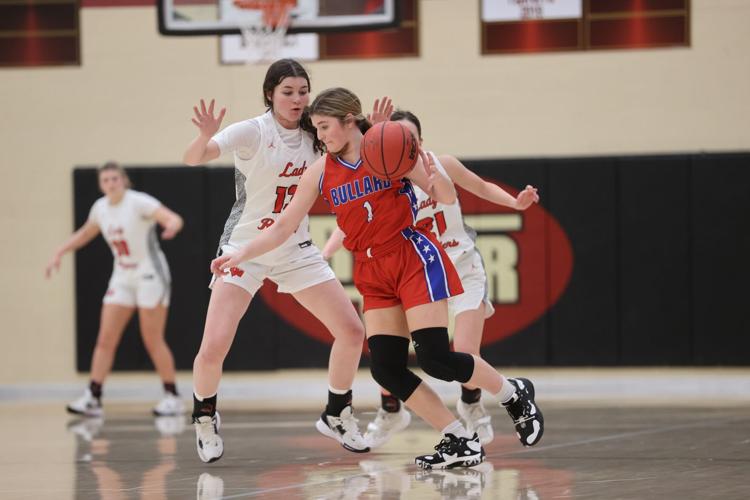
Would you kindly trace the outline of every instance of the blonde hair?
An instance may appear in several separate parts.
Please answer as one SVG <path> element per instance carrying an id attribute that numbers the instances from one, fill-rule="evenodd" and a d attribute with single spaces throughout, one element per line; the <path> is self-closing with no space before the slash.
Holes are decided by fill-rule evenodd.
<path id="1" fill-rule="evenodd" d="M 106 171 L 117 171 L 124 180 L 124 184 L 126 188 L 130 188 L 132 184 L 128 175 L 124 168 L 121 167 L 117 162 L 113 161 L 107 161 L 104 165 L 100 166 L 97 170 L 98 175 Z"/>
<path id="2" fill-rule="evenodd" d="M 342 123 L 346 121 L 348 116 L 351 115 L 359 129 L 363 134 L 372 126 L 363 114 L 361 102 L 357 96 L 350 90 L 339 87 L 324 90 L 314 100 L 310 107 L 310 115 L 316 115 L 328 116 L 336 118 Z"/>

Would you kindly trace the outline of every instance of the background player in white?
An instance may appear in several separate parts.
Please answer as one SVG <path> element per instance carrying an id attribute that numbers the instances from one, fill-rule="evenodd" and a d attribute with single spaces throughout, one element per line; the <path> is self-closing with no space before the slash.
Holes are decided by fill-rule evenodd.
<path id="1" fill-rule="evenodd" d="M 487 278 L 481 256 L 475 246 L 476 232 L 464 223 L 459 200 L 449 205 L 434 201 L 422 190 L 415 186 L 418 203 L 417 226 L 432 230 L 438 238 L 456 267 L 465 293 L 448 299 L 448 311 L 454 318 L 454 329 L 453 342 L 455 350 L 479 356 L 484 323 L 495 311 L 487 293 Z M 448 155 L 432 156 L 437 169 L 456 184 L 477 196 L 497 204 L 523 211 L 539 200 L 536 188 L 528 185 L 516 198 L 495 184 L 485 181 L 469 170 L 455 157 Z M 369 423 L 365 439 L 372 448 L 382 446 L 396 432 L 405 428 L 410 423 L 410 415 L 397 398 L 384 391 L 381 395 L 381 406 L 374 421 Z M 489 415 L 480 401 L 482 389 L 462 384 L 462 393 L 457 405 L 457 411 L 464 420 L 470 433 L 477 433 L 483 445 L 491 442 L 494 435 Z M 399 110 L 390 115 L 390 120 L 402 122 L 417 138 L 422 146 L 421 123 L 412 112 Z M 337 229 L 326 244 L 322 254 L 327 259 L 340 247 L 344 237 L 344 233 Z"/>
<path id="2" fill-rule="evenodd" d="M 201 345 L 194 362 L 194 405 L 193 416 L 199 457 L 205 462 L 217 461 L 223 454 L 223 442 L 218 433 L 220 418 L 216 411 L 217 393 L 223 363 L 236 333 L 239 322 L 265 277 L 275 282 L 279 292 L 292 294 L 296 300 L 322 322 L 334 337 L 329 360 L 329 386 L 328 403 L 316 426 L 323 434 L 336 440 L 346 449 L 356 452 L 369 451 L 353 417 L 351 388 L 359 363 L 364 340 L 364 328 L 350 299 L 317 248 L 311 243 L 306 217 L 295 233 L 277 249 L 231 269 L 228 274 L 212 279 L 212 291 Z M 193 122 L 200 132 L 184 153 L 184 164 L 195 165 L 206 163 L 226 153 L 233 153 L 235 167 L 236 201 L 227 221 L 220 243 L 220 253 L 233 253 L 272 225 L 293 197 L 302 174 L 321 154 L 315 150 L 315 132 L 304 112 L 309 102 L 310 80 L 304 68 L 293 59 L 275 61 L 268 69 L 263 85 L 263 99 L 268 110 L 263 115 L 229 125 L 217 134 L 226 109 L 214 116 L 214 101 L 195 107 Z"/>
<path id="3" fill-rule="evenodd" d="M 102 386 L 113 365 L 115 352 L 126 326 L 137 307 L 143 343 L 164 385 L 165 395 L 152 411 L 157 415 L 175 415 L 184 412 L 184 403 L 178 398 L 175 382 L 174 358 L 164 339 L 170 292 L 170 275 L 166 259 L 159 246 L 155 223 L 163 228 L 162 239 L 171 239 L 183 228 L 183 219 L 150 195 L 129 189 L 130 183 L 126 172 L 117 163 L 109 162 L 100 168 L 98 174 L 99 188 L 105 196 L 97 200 L 91 208 L 88 220 L 56 251 L 46 267 L 47 278 L 58 269 L 63 255 L 83 247 L 101 233 L 111 249 L 114 257 L 113 272 L 103 300 L 99 331 L 92 359 L 90 384 L 82 396 L 67 406 L 68 412 L 88 416 L 101 416 L 103 412 L 101 402 Z"/>

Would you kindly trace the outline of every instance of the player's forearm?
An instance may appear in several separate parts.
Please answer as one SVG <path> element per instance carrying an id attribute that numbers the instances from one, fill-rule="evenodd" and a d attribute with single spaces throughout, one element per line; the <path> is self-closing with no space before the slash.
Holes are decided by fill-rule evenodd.
<path id="1" fill-rule="evenodd" d="M 493 203 L 511 208 L 515 208 L 517 199 L 495 184 L 484 182 L 478 194 L 481 197 Z"/>
<path id="2" fill-rule="evenodd" d="M 340 249 L 343 243 L 345 236 L 343 232 L 340 228 L 336 227 L 334 231 L 326 243 L 322 251 L 322 255 L 326 260 L 330 258 L 334 253 Z"/>
<path id="3" fill-rule="evenodd" d="M 240 251 L 240 256 L 242 261 L 250 260 L 265 254 L 275 249 L 285 242 L 291 235 L 293 231 L 277 221 L 278 222 L 259 235 L 249 243 L 244 246 Z"/>
<path id="4" fill-rule="evenodd" d="M 71 251 L 75 251 L 84 246 L 93 238 L 85 234 L 82 229 L 77 231 L 65 242 L 56 250 L 56 254 L 60 257 Z"/>
<path id="5" fill-rule="evenodd" d="M 211 138 L 200 134 L 192 141 L 186 150 L 183 157 L 183 163 L 190 166 L 196 166 L 205 163 L 205 155 L 208 143 Z"/>

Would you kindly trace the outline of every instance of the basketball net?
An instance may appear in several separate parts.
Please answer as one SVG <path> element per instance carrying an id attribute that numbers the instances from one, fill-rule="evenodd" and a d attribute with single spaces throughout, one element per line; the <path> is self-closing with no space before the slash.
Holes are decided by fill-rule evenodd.
<path id="1" fill-rule="evenodd" d="M 285 44 L 286 33 L 292 18 L 291 11 L 297 4 L 297 0 L 233 0 L 235 7 L 242 9 L 261 11 L 262 16 L 257 22 L 240 27 L 243 40 L 243 49 L 247 63 L 265 63 L 278 59 L 280 53 Z"/>

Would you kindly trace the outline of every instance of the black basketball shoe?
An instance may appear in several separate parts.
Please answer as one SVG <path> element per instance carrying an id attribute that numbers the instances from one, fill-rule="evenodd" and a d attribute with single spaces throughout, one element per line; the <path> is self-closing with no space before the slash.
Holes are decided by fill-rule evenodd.
<path id="1" fill-rule="evenodd" d="M 536 444 L 541 440 L 544 430 L 544 422 L 542 413 L 537 406 L 534 400 L 535 393 L 533 384 L 528 379 L 522 378 L 512 378 L 507 380 L 516 387 L 516 394 L 512 400 L 507 403 L 503 404 L 509 415 L 513 420 L 518 438 L 524 446 L 532 446 Z"/>
<path id="2" fill-rule="evenodd" d="M 459 467 L 470 467 L 481 463 L 484 459 L 485 453 L 476 433 L 470 438 L 459 438 L 454 435 L 449 433 L 444 435 L 441 441 L 435 446 L 436 454 L 415 457 L 415 463 L 420 467 L 426 469 L 447 469 Z"/>

